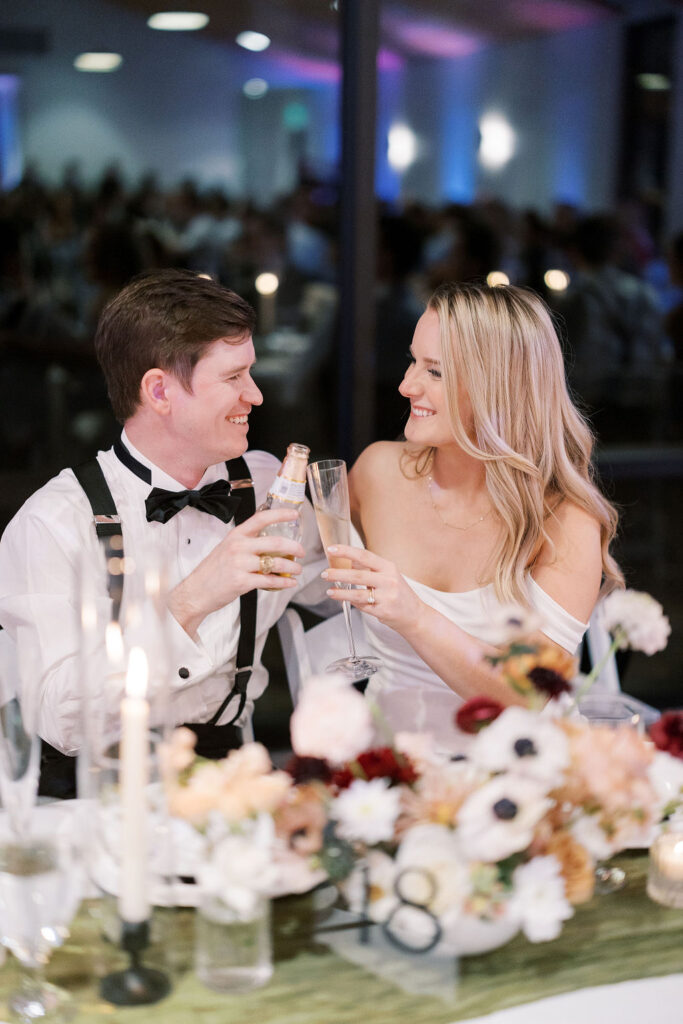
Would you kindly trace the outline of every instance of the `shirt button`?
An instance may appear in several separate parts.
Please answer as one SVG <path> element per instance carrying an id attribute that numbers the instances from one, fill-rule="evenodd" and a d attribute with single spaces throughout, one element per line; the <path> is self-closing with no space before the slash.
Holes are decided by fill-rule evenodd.
<path id="1" fill-rule="evenodd" d="M 190 672 L 188 668 L 183 666 L 184 667 L 179 668 L 178 672 L 178 676 L 183 679 L 189 678 Z"/>

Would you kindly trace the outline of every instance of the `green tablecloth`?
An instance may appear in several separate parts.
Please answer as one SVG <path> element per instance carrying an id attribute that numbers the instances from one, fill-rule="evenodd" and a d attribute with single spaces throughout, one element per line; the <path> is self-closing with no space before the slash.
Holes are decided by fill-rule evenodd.
<path id="1" fill-rule="evenodd" d="M 152 1022 L 187 1024 L 353 1024 L 445 1024 L 578 988 L 683 971 L 683 912 L 664 908 L 649 900 L 645 892 L 647 854 L 631 854 L 615 859 L 628 873 L 628 886 L 620 892 L 595 898 L 577 911 L 556 941 L 532 945 L 520 936 L 505 946 L 486 955 L 461 959 L 456 994 L 448 999 L 406 993 L 397 986 L 342 958 L 325 946 L 325 931 L 314 932 L 305 899 L 277 900 L 274 918 L 275 972 L 268 986 L 244 996 L 222 996 L 202 986 L 192 972 L 193 910 L 162 911 L 162 920 L 170 927 L 168 948 L 173 961 L 173 993 L 154 1007 L 119 1009 L 98 999 L 98 978 L 114 967 L 118 953 L 100 938 L 100 924 L 87 904 L 73 924 L 71 939 L 51 957 L 47 978 L 66 987 L 79 1000 L 79 1021 Z M 19 979 L 18 965 L 10 958 L 0 973 L 0 995 L 4 1001 Z"/>

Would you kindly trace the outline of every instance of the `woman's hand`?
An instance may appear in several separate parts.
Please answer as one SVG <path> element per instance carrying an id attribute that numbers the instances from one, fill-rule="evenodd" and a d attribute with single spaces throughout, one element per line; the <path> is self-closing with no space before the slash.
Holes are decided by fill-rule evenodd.
<path id="1" fill-rule="evenodd" d="M 348 602 L 363 612 L 374 617 L 404 635 L 416 627 L 423 604 L 398 571 L 395 564 L 364 549 L 342 545 L 334 545 L 327 549 L 328 558 L 335 563 L 350 562 L 351 568 L 331 567 L 322 573 L 323 578 L 333 582 L 326 594 L 336 600 Z M 338 583 L 356 585 L 366 589 L 343 589 L 334 585 Z"/>

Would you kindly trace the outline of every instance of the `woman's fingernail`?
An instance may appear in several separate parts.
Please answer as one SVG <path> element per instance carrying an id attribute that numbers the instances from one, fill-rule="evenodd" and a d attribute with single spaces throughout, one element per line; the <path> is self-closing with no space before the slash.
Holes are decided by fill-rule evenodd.
<path id="1" fill-rule="evenodd" d="M 326 591 L 326 595 L 332 597 L 334 592 L 333 589 L 329 589 Z"/>
<path id="2" fill-rule="evenodd" d="M 325 570 L 321 573 L 321 577 L 324 579 L 328 579 L 329 574 L 327 570 Z"/>
<path id="3" fill-rule="evenodd" d="M 333 554 L 337 552 L 338 548 L 336 545 L 332 545 L 334 546 L 329 546 L 327 550 L 331 553 Z"/>

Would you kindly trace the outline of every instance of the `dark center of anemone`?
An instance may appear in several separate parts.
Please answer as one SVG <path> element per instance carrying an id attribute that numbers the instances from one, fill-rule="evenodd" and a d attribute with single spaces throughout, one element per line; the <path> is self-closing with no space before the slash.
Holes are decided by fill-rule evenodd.
<path id="1" fill-rule="evenodd" d="M 531 739 L 527 738 L 519 738 L 514 745 L 514 750 L 516 755 L 521 758 L 523 757 L 534 756 L 538 754 L 537 748 Z"/>
<path id="2" fill-rule="evenodd" d="M 496 817 L 501 820 L 513 820 L 517 814 L 518 808 L 516 804 L 511 800 L 507 798 L 502 798 L 493 805 L 493 812 Z"/>

